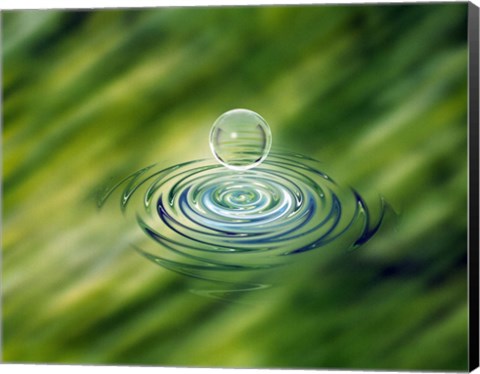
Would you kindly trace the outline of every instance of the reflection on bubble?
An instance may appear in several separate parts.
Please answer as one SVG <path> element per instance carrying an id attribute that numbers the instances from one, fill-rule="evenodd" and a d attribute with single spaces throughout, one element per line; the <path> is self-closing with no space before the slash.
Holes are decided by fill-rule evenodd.
<path id="1" fill-rule="evenodd" d="M 332 245 L 337 245 L 342 249 L 356 247 L 368 241 L 380 227 L 384 214 L 383 199 L 376 215 L 372 215 L 364 199 L 355 190 L 341 187 L 326 174 L 315 168 L 316 163 L 302 156 L 276 152 L 257 168 L 239 173 L 208 160 L 193 161 L 165 168 L 154 165 L 137 172 L 107 192 L 100 200 L 100 206 L 116 192 L 120 193 L 120 205 L 126 216 L 133 219 L 148 240 L 140 245 L 135 243 L 135 249 L 152 261 L 173 271 L 197 278 L 232 284 L 236 282 L 236 274 L 267 271 L 287 265 L 305 254 L 315 252 Z M 246 288 L 255 289 L 263 288 L 265 284 L 246 284 L 244 278 L 240 281 Z"/>
<path id="2" fill-rule="evenodd" d="M 214 157 L 222 164 L 228 168 L 234 170 L 245 170 L 253 168 L 263 162 L 269 153 L 272 141 L 272 136 L 270 128 L 266 121 L 258 114 L 252 111 L 245 109 L 234 109 L 223 114 L 216 120 L 211 129 L 209 143 Z"/>

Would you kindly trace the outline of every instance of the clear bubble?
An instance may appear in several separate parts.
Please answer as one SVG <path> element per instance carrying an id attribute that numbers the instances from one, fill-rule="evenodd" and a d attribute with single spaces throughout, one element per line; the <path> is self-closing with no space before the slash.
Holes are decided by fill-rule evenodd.
<path id="1" fill-rule="evenodd" d="M 250 169 L 258 165 L 265 160 L 270 150 L 272 141 L 272 136 L 270 128 L 266 121 L 258 114 L 252 111 L 245 109 L 234 109 L 223 114 L 215 121 L 210 132 L 210 147 L 215 158 L 226 167 L 235 170 L 245 170 Z"/>

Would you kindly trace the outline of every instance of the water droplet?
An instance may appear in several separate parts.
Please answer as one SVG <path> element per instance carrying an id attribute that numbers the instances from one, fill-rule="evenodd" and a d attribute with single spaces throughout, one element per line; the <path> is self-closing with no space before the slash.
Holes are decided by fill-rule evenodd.
<path id="1" fill-rule="evenodd" d="M 258 114 L 252 111 L 245 109 L 234 109 L 223 114 L 215 121 L 210 132 L 210 147 L 215 158 L 226 167 L 235 170 L 245 170 L 250 169 L 258 165 L 265 160 L 270 150 L 272 141 L 272 136 L 270 128 L 266 121 Z"/>

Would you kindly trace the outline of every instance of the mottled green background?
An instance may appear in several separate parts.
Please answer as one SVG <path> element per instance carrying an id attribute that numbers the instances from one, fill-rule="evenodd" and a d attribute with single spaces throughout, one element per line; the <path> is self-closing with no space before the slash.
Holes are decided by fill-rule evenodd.
<path id="1" fill-rule="evenodd" d="M 4 361 L 97 364 L 131 364 L 193 366 L 467 370 L 467 3 L 410 5 L 188 8 L 88 11 L 7 11 L 2 13 L 3 99 L 2 339 Z M 222 112 L 241 106 L 260 113 L 271 124 L 274 146 L 318 157 L 327 173 L 367 194 L 383 194 L 399 216 L 393 227 L 387 225 L 365 246 L 350 253 L 341 248 L 318 256 L 304 271 L 284 271 L 284 284 L 255 296 L 237 296 L 247 303 L 223 302 L 190 293 L 188 280 L 144 259 L 129 247 L 134 228 L 117 225 L 119 211 L 98 212 L 94 197 L 101 187 L 155 162 L 170 164 L 210 156 L 207 139 L 211 124 Z"/>

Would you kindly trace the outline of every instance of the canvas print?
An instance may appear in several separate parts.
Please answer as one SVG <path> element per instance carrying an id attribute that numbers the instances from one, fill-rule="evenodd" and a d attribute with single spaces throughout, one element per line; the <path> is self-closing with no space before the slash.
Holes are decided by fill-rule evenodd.
<path id="1" fill-rule="evenodd" d="M 2 12 L 3 111 L 2 309 L 2 353 L 4 362 L 198 367 L 465 371 L 468 367 L 468 51 L 468 3 L 418 4 L 185 7 L 95 10 L 15 10 Z"/>

